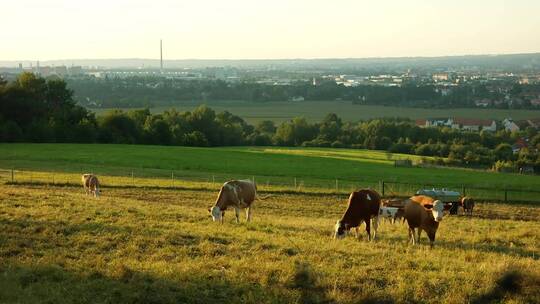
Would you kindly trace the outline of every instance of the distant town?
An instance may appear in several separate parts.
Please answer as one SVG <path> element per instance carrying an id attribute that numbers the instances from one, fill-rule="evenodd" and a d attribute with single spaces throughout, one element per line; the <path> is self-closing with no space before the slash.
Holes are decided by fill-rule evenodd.
<path id="1" fill-rule="evenodd" d="M 64 79 L 75 92 L 74 97 L 78 103 L 91 108 L 158 106 L 169 106 L 182 101 L 241 100 L 257 102 L 274 101 L 286 101 L 297 102 L 315 100 L 349 101 L 355 104 L 450 108 L 457 107 L 540 109 L 540 54 L 518 55 L 425 58 L 415 59 L 362 59 L 228 61 L 151 61 L 145 60 L 75 61 L 70 65 L 59 62 L 42 64 L 38 61 L 12 62 L 0 62 L 0 77 L 8 81 L 14 79 L 23 72 L 30 72 L 42 77 L 59 77 Z M 76 65 L 76 63 L 89 64 L 107 64 L 107 66 L 93 65 Z M 129 95 L 136 90 L 137 95 Z"/>

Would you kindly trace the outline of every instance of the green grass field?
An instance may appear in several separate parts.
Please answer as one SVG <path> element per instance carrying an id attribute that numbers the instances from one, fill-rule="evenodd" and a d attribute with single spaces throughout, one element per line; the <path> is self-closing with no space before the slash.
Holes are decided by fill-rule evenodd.
<path id="1" fill-rule="evenodd" d="M 122 145 L 35 144 L 0 144 L 0 168 L 33 171 L 45 171 L 63 173 L 74 173 L 93 172 L 99 175 L 125 176 L 166 178 L 174 175 L 174 179 L 208 182 L 213 180 L 217 182 L 235 178 L 255 178 L 260 185 L 276 185 L 293 187 L 296 180 L 296 188 L 301 187 L 307 189 L 336 189 L 336 178 L 339 192 L 346 192 L 359 187 L 369 187 L 378 188 L 381 181 L 385 181 L 386 194 L 411 195 L 419 188 L 433 185 L 461 190 L 463 185 L 470 187 L 484 187 L 492 189 L 481 192 L 467 192 L 478 197 L 502 199 L 506 188 L 522 190 L 540 190 L 540 177 L 515 174 L 506 174 L 475 170 L 448 168 L 396 168 L 393 164 L 393 159 L 408 158 L 419 160 L 415 156 L 391 154 L 384 152 L 362 150 L 307 148 L 258 148 L 254 147 L 208 148 Z M 528 200 L 537 201 L 538 193 L 522 195 L 518 192 L 510 193 L 509 200 L 523 201 Z M 9 179 L 8 172 L 4 171 L 0 178 Z"/>
<path id="2" fill-rule="evenodd" d="M 354 105 L 349 102 L 341 101 L 283 102 L 276 102 L 256 103 L 237 101 L 222 101 L 220 102 L 209 102 L 205 103 L 217 112 L 228 111 L 243 118 L 250 123 L 255 123 L 262 120 L 271 120 L 278 123 L 302 116 L 311 121 L 320 121 L 329 113 L 335 113 L 346 121 L 356 121 L 384 117 L 405 117 L 413 119 L 422 119 L 436 117 L 451 117 L 496 119 L 500 120 L 510 117 L 516 120 L 532 118 L 540 118 L 540 111 L 528 110 L 511 110 L 471 108 L 441 109 L 414 108 Z M 187 103 L 174 106 L 178 111 L 190 111 L 203 103 Z M 157 107 L 150 109 L 154 113 L 160 113 L 172 107 Z M 100 115 L 110 109 L 90 109 Z"/>
<path id="3" fill-rule="evenodd" d="M 406 224 L 381 223 L 376 241 L 368 242 L 364 234 L 360 241 L 351 236 L 339 241 L 331 240 L 333 226 L 346 207 L 346 196 L 276 194 L 265 200 L 255 202 L 252 223 L 233 223 L 233 215 L 227 212 L 224 224 L 212 223 L 206 209 L 215 199 L 217 191 L 172 190 L 135 188 L 106 188 L 99 199 L 85 196 L 81 187 L 7 185 L 0 183 L 0 303 L 468 303 L 536 303 L 540 301 L 539 223 L 540 207 L 479 203 L 473 217 L 447 216 L 441 223 L 434 249 L 429 249 L 426 237 L 419 246 L 408 245 Z"/>

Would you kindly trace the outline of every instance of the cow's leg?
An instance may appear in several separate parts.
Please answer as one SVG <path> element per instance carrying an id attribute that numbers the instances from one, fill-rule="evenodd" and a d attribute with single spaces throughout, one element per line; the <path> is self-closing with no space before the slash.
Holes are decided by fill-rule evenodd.
<path id="1" fill-rule="evenodd" d="M 251 207 L 247 207 L 246 210 L 246 218 L 247 222 L 250 222 L 251 220 Z"/>
<path id="2" fill-rule="evenodd" d="M 373 240 L 375 240 L 378 228 L 378 219 L 373 218 L 372 220 L 373 224 L 374 231 L 373 234 Z"/>
<path id="3" fill-rule="evenodd" d="M 411 244 L 415 245 L 415 233 L 414 228 L 409 227 L 408 232 L 409 239 L 409 243 L 413 243 Z"/>
<path id="4" fill-rule="evenodd" d="M 365 219 L 364 221 L 366 225 L 366 232 L 368 237 L 368 241 L 371 241 L 371 228 L 370 221 L 371 223 L 370 219 Z"/>
<path id="5" fill-rule="evenodd" d="M 239 221 L 240 215 L 240 209 L 237 207 L 235 207 L 235 213 L 236 219 L 236 223 L 240 223 L 240 219 Z"/>
<path id="6" fill-rule="evenodd" d="M 422 229 L 419 227 L 417 228 L 418 230 L 417 242 L 419 245 L 420 241 L 421 233 Z"/>
<path id="7" fill-rule="evenodd" d="M 360 239 L 359 226 L 358 226 L 354 228 L 355 233 L 355 237 L 359 239 Z"/>

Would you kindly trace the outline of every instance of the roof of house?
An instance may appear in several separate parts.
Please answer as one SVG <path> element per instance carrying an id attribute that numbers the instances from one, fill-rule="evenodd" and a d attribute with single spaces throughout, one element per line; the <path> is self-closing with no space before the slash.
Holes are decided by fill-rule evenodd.
<path id="1" fill-rule="evenodd" d="M 464 118 L 455 118 L 454 120 L 454 124 L 464 125 L 469 126 L 492 126 L 493 120 L 472 119 Z"/>

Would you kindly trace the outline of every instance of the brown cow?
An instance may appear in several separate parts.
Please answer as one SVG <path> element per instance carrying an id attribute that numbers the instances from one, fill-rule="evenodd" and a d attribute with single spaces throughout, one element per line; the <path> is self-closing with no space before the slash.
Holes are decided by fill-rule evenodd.
<path id="1" fill-rule="evenodd" d="M 361 223 L 365 221 L 366 227 L 366 231 L 368 236 L 368 240 L 371 240 L 370 219 L 373 223 L 374 229 L 373 239 L 375 239 L 378 225 L 377 221 L 381 200 L 380 196 L 376 191 L 368 189 L 363 189 L 350 194 L 348 202 L 348 207 L 340 220 L 338 220 L 335 226 L 335 238 L 342 238 L 351 228 L 355 228 L 356 234 L 359 237 L 358 229 Z"/>
<path id="2" fill-rule="evenodd" d="M 433 247 L 436 233 L 440 221 L 442 221 L 444 208 L 444 203 L 439 200 L 435 200 L 431 197 L 420 195 L 412 197 L 405 203 L 404 216 L 409 226 L 408 232 L 409 238 L 413 245 L 419 242 L 422 229 L 426 232 L 430 241 L 430 247 Z M 418 236 L 415 238 L 415 229 L 418 228 Z"/>
<path id="3" fill-rule="evenodd" d="M 472 216 L 472 214 L 475 203 L 473 198 L 466 196 L 462 198 L 461 202 L 460 202 L 465 214 Z"/>
<path id="4" fill-rule="evenodd" d="M 246 209 L 246 216 L 248 223 L 251 219 L 251 206 L 257 195 L 257 188 L 254 182 L 247 180 L 233 180 L 225 183 L 221 188 L 216 201 L 213 207 L 209 211 L 212 216 L 214 222 L 219 220 L 222 224 L 224 212 L 229 206 L 235 209 L 236 221 L 239 224 L 239 215 L 240 209 Z"/>
<path id="5" fill-rule="evenodd" d="M 87 195 L 93 194 L 95 197 L 99 197 L 100 192 L 99 189 L 99 181 L 97 177 L 93 174 L 83 174 L 82 177 L 82 182 L 84 190 Z"/>

